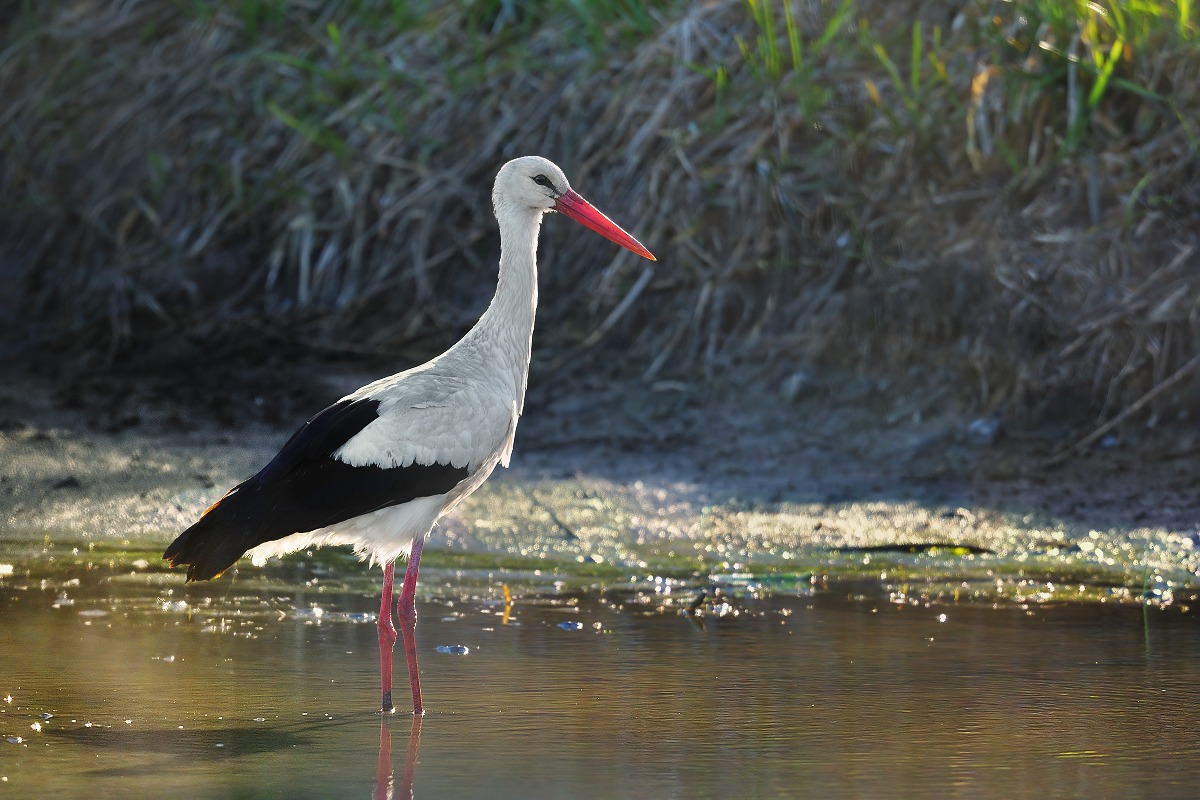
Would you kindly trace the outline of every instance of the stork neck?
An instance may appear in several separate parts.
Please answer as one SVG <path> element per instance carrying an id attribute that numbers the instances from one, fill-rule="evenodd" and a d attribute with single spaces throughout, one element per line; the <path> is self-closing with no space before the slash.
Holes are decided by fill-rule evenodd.
<path id="1" fill-rule="evenodd" d="M 500 218 L 501 252 L 497 289 L 491 305 L 501 312 L 501 321 L 511 324 L 516 330 L 524 332 L 526 339 L 531 334 L 537 302 L 537 273 L 536 256 L 542 213 L 525 213 Z"/>
<path id="2" fill-rule="evenodd" d="M 523 210 L 515 212 L 498 214 L 501 239 L 501 253 L 496 293 L 476 328 L 478 334 L 488 345 L 497 368 L 511 378 L 518 409 L 523 407 L 538 296 L 536 254 L 542 214 Z"/>

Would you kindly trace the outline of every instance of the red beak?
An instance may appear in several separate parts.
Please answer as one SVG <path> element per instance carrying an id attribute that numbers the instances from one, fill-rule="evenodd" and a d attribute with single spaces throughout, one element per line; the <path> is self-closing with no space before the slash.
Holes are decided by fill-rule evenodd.
<path id="1" fill-rule="evenodd" d="M 656 261 L 655 257 L 638 241 L 622 229 L 573 190 L 569 190 L 557 199 L 555 209 L 560 212 L 625 248 L 651 261 Z"/>

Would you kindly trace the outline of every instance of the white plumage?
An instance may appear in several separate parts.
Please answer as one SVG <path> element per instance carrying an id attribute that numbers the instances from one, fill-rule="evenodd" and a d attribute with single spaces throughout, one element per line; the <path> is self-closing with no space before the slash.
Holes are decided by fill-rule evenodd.
<path id="1" fill-rule="evenodd" d="M 375 510 L 348 520 L 311 531 L 293 534 L 261 544 L 247 551 L 245 555 L 257 566 L 262 566 L 271 558 L 314 547 L 350 545 L 360 557 L 368 559 L 372 563 L 384 564 L 408 556 L 414 540 L 427 534 L 442 514 L 453 506 L 445 493 L 433 496 L 417 498 L 406 503 Z"/>
<path id="2" fill-rule="evenodd" d="M 396 637 L 389 612 L 395 559 L 409 554 L 410 560 L 396 614 L 401 619 L 416 714 L 422 711 L 413 629 L 415 584 L 423 541 L 437 520 L 482 484 L 498 464 L 508 465 L 524 401 L 537 299 L 536 248 L 543 214 L 557 210 L 651 261 L 649 251 L 572 191 L 560 168 L 544 158 L 526 157 L 507 162 L 498 173 L 492 195 L 501 238 L 501 255 L 496 295 L 476 325 L 448 351 L 424 364 L 370 384 L 345 397 L 308 421 L 261 472 L 233 489 L 172 543 L 164 555 L 174 565 L 187 564 L 189 581 L 214 578 L 247 553 L 255 563 L 299 549 L 328 544 L 350 545 L 361 557 L 384 563 L 385 578 L 379 625 L 384 711 L 391 711 L 391 650 Z"/>
<path id="3" fill-rule="evenodd" d="M 517 400 L 512 393 L 487 381 L 488 375 L 465 377 L 449 372 L 453 362 L 443 364 L 447 372 L 426 370 L 416 373 L 402 373 L 371 392 L 361 390 L 345 399 L 372 398 L 380 400 L 379 417 L 335 452 L 335 457 L 354 466 L 404 467 L 413 464 L 449 463 L 455 466 L 465 466 L 474 471 L 497 452 L 510 449 L 518 413 Z"/>

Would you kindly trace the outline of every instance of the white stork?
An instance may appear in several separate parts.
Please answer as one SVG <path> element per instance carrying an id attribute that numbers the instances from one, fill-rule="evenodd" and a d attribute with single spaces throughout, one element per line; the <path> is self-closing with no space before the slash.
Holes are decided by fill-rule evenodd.
<path id="1" fill-rule="evenodd" d="M 522 157 L 506 163 L 496 176 L 492 197 L 501 239 L 498 286 L 492 301 L 475 326 L 449 350 L 424 364 L 369 384 L 335 403 L 307 421 L 259 473 L 229 491 L 168 547 L 163 556 L 174 566 L 187 565 L 187 581 L 217 578 L 246 553 L 259 565 L 269 557 L 319 545 L 351 545 L 360 558 L 383 564 L 384 580 L 378 625 L 383 713 L 395 712 L 391 696 L 392 652 L 397 636 L 391 617 L 395 559 L 408 556 L 408 567 L 396 606 L 409 671 L 414 715 L 423 714 L 415 638 L 415 589 L 423 543 L 436 521 L 482 484 L 497 465 L 508 465 L 525 395 L 537 299 L 536 249 L 543 215 L 556 210 L 643 257 L 656 260 L 645 247 L 573 191 L 561 169 L 543 157 Z"/>

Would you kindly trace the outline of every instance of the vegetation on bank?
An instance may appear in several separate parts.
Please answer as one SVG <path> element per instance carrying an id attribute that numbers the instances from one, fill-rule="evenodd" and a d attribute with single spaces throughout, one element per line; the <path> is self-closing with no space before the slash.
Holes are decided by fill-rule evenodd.
<path id="1" fill-rule="evenodd" d="M 971 0 L 967 2 L 867 0 L 667 0 L 481 0 L 452 4 L 382 0 L 175 0 L 63 5 L 9 0 L 0 32 L 0 263 L 3 352 L 25 358 L 51 347 L 114 360 L 147 342 L 184 341 L 219 354 L 245 348 L 248 330 L 335 352 L 383 355 L 394 361 L 432 352 L 464 331 L 492 292 L 496 238 L 488 202 L 497 165 L 516 155 L 541 152 L 562 164 L 576 185 L 652 248 L 662 263 L 653 271 L 580 232 L 550 224 L 543 236 L 543 304 L 535 369 L 595 368 L 605 352 L 627 354 L 625 377 L 710 377 L 736 363 L 775 379 L 832 365 L 892 376 L 896 386 L 1034 424 L 1187 423 L 1200 381 L 1200 103 L 1200 32 L 1191 0 Z"/>

